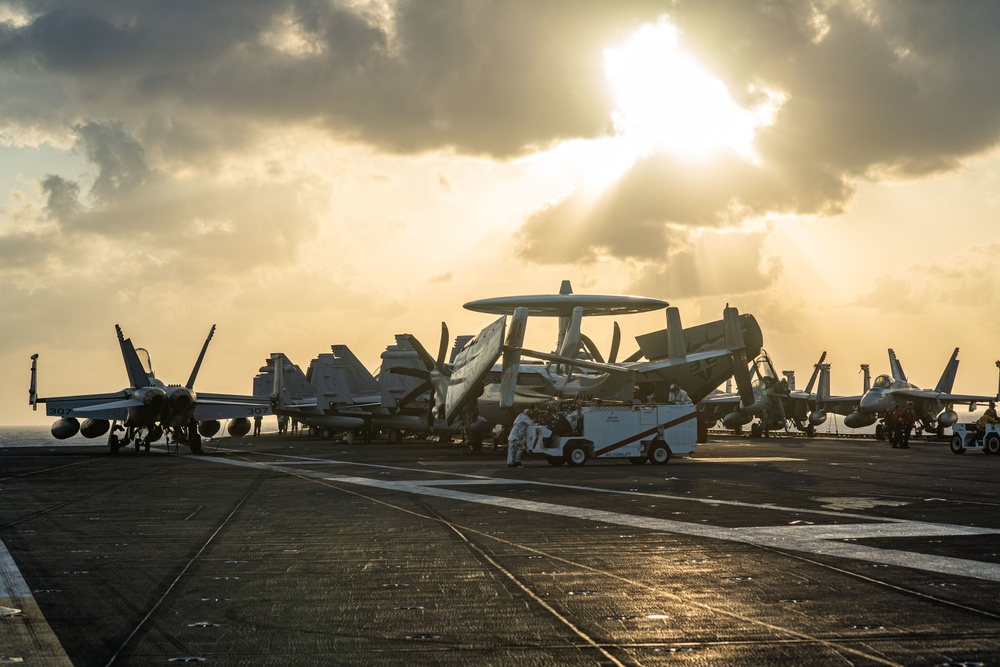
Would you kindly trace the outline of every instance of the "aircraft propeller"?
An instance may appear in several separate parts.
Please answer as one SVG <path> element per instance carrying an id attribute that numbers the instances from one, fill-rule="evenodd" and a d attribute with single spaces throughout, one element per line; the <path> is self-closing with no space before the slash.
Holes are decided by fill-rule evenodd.
<path id="1" fill-rule="evenodd" d="M 621 341 L 621 331 L 617 322 L 614 322 L 613 332 L 611 346 L 607 363 L 616 363 Z M 592 340 L 586 334 L 580 333 L 580 339 L 582 344 L 590 354 L 594 360 L 600 363 L 605 363 L 605 360 L 597 347 Z"/>
<path id="2" fill-rule="evenodd" d="M 426 418 L 429 427 L 433 427 L 435 414 L 435 409 L 441 410 L 444 406 L 446 391 L 451 373 L 450 368 L 444 363 L 448 348 L 449 334 L 446 323 L 442 322 L 441 336 L 437 358 L 432 357 L 416 337 L 410 334 L 404 334 L 403 337 L 415 350 L 425 369 L 417 369 L 406 367 L 393 367 L 387 371 L 424 380 L 398 401 L 397 407 L 402 408 L 429 390 L 432 390 L 427 410 Z"/>

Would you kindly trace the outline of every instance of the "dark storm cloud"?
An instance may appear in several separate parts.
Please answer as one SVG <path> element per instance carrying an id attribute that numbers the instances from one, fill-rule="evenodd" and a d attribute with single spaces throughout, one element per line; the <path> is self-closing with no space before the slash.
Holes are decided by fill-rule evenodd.
<path id="1" fill-rule="evenodd" d="M 595 0 L 561 0 L 542 3 L 447 0 L 432 2 L 397 2 L 391 23 L 379 25 L 355 11 L 324 0 L 182 2 L 152 0 L 123 4 L 48 1 L 24 3 L 34 20 L 21 28 L 6 26 L 0 33 L 0 52 L 5 62 L 59 79 L 80 118 L 117 118 L 138 126 L 146 114 L 174 105 L 213 124 L 225 115 L 227 121 L 321 122 L 333 132 L 392 150 L 409 151 L 454 146 L 465 152 L 509 155 L 565 137 L 594 136 L 608 131 L 610 106 L 603 75 L 603 48 L 662 11 L 655 2 L 608 3 Z"/>
<path id="2" fill-rule="evenodd" d="M 759 101 L 762 87 L 787 95 L 772 125 L 759 131 L 755 146 L 759 164 L 726 154 L 698 167 L 657 155 L 641 161 L 592 205 L 579 194 L 534 215 L 520 236 L 524 255 L 535 261 L 571 262 L 605 255 L 655 262 L 694 243 L 686 230 L 732 227 L 768 213 L 829 214 L 844 209 L 858 179 L 922 175 L 955 167 L 962 159 L 993 147 L 1000 133 L 999 4 L 983 0 L 956 2 L 721 0 L 716 1 L 482 0 L 397 1 L 387 17 L 330 0 L 149 0 L 124 3 L 34 0 L 20 4 L 31 20 L 0 25 L 0 122 L 50 130 L 77 129 L 81 147 L 100 174 L 89 193 L 102 208 L 91 212 L 90 224 L 105 224 L 141 192 L 168 198 L 164 210 L 182 211 L 168 184 L 154 183 L 165 165 L 210 164 L 229 150 L 250 147 L 259 132 L 301 124 L 397 153 L 450 148 L 461 153 L 509 157 L 568 138 L 606 136 L 613 105 L 604 76 L 604 51 L 643 24 L 666 14 L 681 29 L 683 43 L 725 81 L 733 97 L 747 107 Z M 50 211 L 64 216 L 73 198 L 68 183 L 46 182 Z"/>

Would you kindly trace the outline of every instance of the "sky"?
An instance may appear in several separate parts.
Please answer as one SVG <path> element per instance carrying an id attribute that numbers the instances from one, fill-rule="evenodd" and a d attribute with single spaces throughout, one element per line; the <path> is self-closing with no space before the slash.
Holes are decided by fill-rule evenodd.
<path id="1" fill-rule="evenodd" d="M 756 316 L 776 368 L 795 370 L 801 386 L 825 349 L 835 395 L 861 392 L 860 363 L 888 373 L 887 348 L 894 347 L 911 382 L 933 388 L 954 347 L 962 348 L 956 392 L 996 394 L 1000 300 L 995 274 L 1000 196 L 1000 4 L 990 1 L 797 1 L 409 0 L 0 0 L 0 365 L 0 425 L 50 422 L 27 406 L 30 355 L 38 353 L 40 396 L 117 391 L 128 385 L 113 326 L 150 352 L 154 372 L 167 383 L 185 383 L 210 326 L 219 325 L 195 389 L 249 394 L 254 375 L 270 353 L 282 351 L 301 366 L 333 344 L 346 344 L 373 370 L 396 333 L 411 333 L 436 350 L 442 320 L 452 335 L 478 332 L 495 318 L 461 309 L 464 302 L 492 296 L 555 293 L 564 278 L 579 292 L 661 297 L 679 308 L 685 326 L 718 319 L 727 303 Z M 665 326 L 661 312 L 621 317 L 623 356 L 637 349 L 633 337 Z M 531 320 L 528 344 L 552 350 L 555 322 Z M 592 318 L 583 330 L 606 350 L 613 330 L 609 318 Z"/>

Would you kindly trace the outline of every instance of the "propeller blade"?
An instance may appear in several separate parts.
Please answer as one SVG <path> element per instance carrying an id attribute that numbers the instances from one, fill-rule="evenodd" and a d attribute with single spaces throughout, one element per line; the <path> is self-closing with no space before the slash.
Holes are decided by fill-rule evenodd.
<path id="1" fill-rule="evenodd" d="M 639 361 L 643 357 L 643 353 L 641 349 L 640 349 L 625 359 L 622 363 L 631 363 Z"/>
<path id="2" fill-rule="evenodd" d="M 435 366 L 434 358 L 430 356 L 426 349 L 422 345 L 416 337 L 411 334 L 403 334 L 402 338 L 408 342 L 413 348 L 417 352 L 418 356 L 428 371 L 432 370 Z"/>
<path id="3" fill-rule="evenodd" d="M 614 323 L 611 347 L 608 359 L 609 363 L 615 363 L 616 361 L 620 346 L 621 340 L 621 332 L 619 324 L 615 321 Z"/>
<path id="4" fill-rule="evenodd" d="M 596 346 L 590 338 L 581 332 L 580 337 L 580 341 L 590 354 L 594 360 L 600 363 L 604 363 L 604 359 Z"/>
<path id="5" fill-rule="evenodd" d="M 405 366 L 399 366 L 386 369 L 386 372 L 413 377 L 424 380 L 428 380 L 430 375 L 429 371 L 420 369 L 417 369 Z"/>
<path id="6" fill-rule="evenodd" d="M 400 409 L 420 396 L 433 387 L 429 379 L 416 387 L 403 397 L 397 402 L 397 408 Z"/>
<path id="7" fill-rule="evenodd" d="M 449 336 L 448 328 L 445 322 L 442 322 L 441 337 L 439 345 L 439 350 L 436 362 L 436 367 L 441 367 L 445 362 L 445 358 L 448 350 Z"/>

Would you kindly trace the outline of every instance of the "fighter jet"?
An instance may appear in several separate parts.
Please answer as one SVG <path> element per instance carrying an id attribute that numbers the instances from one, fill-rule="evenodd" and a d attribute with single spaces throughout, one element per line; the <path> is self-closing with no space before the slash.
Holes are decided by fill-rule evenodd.
<path id="1" fill-rule="evenodd" d="M 825 422 L 828 408 L 830 379 L 830 364 L 824 363 L 827 352 L 823 352 L 804 391 L 797 391 L 794 386 L 794 374 L 786 370 L 784 380 L 778 379 L 771 360 L 765 350 L 755 360 L 752 373 L 754 402 L 746 406 L 737 394 L 721 392 L 707 396 L 698 407 L 721 421 L 726 428 L 739 431 L 745 425 L 751 423 L 751 437 L 760 437 L 763 433 L 781 430 L 789 431 L 789 424 L 810 437 L 815 434 L 815 428 Z"/>
<path id="2" fill-rule="evenodd" d="M 858 425 L 870 425 L 879 419 L 883 420 L 876 426 L 876 438 L 881 439 L 885 437 L 884 415 L 895 407 L 911 401 L 920 426 L 925 432 L 943 435 L 943 431 L 957 422 L 958 416 L 953 407 L 956 403 L 968 403 L 973 410 L 976 403 L 983 403 L 1000 398 L 993 396 L 956 394 L 952 390 L 957 373 L 959 348 L 956 347 L 934 389 L 922 389 L 909 382 L 893 349 L 888 349 L 889 362 L 891 374 L 883 374 L 876 377 L 871 387 L 861 398 L 857 411 L 843 420 L 846 426 L 854 428 Z"/>
<path id="3" fill-rule="evenodd" d="M 116 330 L 130 386 L 118 392 L 111 393 L 41 398 L 37 394 L 37 354 L 32 356 L 29 404 L 36 410 L 38 403 L 45 403 L 47 415 L 60 418 L 51 426 L 52 436 L 61 440 L 80 434 L 88 438 L 96 438 L 108 433 L 108 449 L 113 455 L 122 447 L 133 445 L 137 453 L 142 448 L 148 451 L 151 443 L 159 440 L 166 431 L 175 442 L 187 445 L 193 453 L 201 453 L 201 437 L 214 437 L 221 428 L 220 420 L 229 418 L 228 433 L 234 437 L 246 435 L 251 428 L 250 417 L 272 413 L 268 401 L 242 395 L 195 393 L 194 385 L 209 344 L 217 327 L 213 325 L 185 385 L 166 385 L 154 376 L 148 351 L 134 347 L 130 339 L 124 338 L 121 327 L 115 324 Z M 145 364 L 140 358 L 139 351 L 145 358 Z"/>

